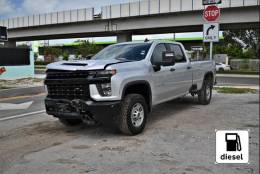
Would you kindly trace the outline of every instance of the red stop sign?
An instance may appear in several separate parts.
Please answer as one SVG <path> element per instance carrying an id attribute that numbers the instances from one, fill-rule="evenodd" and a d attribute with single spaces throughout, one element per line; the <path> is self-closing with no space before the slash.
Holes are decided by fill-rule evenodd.
<path id="1" fill-rule="evenodd" d="M 210 5 L 212 6 L 208 6 L 205 10 L 204 9 L 203 16 L 206 21 L 210 21 L 210 22 L 214 21 L 218 19 L 220 15 L 220 9 L 216 6 L 214 5 Z"/>

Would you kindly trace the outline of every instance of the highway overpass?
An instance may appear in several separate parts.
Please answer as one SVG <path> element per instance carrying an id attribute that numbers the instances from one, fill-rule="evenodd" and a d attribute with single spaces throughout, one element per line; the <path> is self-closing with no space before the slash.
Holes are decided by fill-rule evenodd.
<path id="1" fill-rule="evenodd" d="M 16 41 L 22 41 L 43 40 L 69 38 L 93 37 L 106 36 L 117 36 L 117 42 L 130 41 L 133 35 L 181 32 L 191 32 L 202 31 L 202 26 L 205 22 L 202 18 L 202 12 L 205 7 L 202 4 L 202 0 L 143 0 L 138 2 L 111 5 L 102 7 L 101 14 L 99 15 L 95 15 L 94 8 L 73 10 L 58 12 L 43 14 L 37 14 L 29 16 L 13 18 L 0 21 L 0 25 L 7 26 L 8 28 L 9 40 L 6 45 L 14 46 Z M 248 28 L 259 28 L 259 0 L 222 0 L 222 4 L 218 6 L 221 8 L 221 16 L 219 20 L 221 30 Z"/>

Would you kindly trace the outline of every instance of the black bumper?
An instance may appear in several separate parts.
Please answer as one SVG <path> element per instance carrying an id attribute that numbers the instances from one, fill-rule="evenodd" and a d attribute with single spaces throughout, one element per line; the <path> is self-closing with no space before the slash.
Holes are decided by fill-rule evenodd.
<path id="1" fill-rule="evenodd" d="M 57 99 L 46 98 L 45 101 L 45 105 L 47 114 L 52 115 L 59 118 L 70 119 L 82 119 L 84 115 L 89 115 L 93 117 L 95 121 L 105 122 L 109 122 L 114 121 L 115 116 L 119 113 L 121 106 L 121 101 L 113 101 L 99 102 L 79 100 Z"/>

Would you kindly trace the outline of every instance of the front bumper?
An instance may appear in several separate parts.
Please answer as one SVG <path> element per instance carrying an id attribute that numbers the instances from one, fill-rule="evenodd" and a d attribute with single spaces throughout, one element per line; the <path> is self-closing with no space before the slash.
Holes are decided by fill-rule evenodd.
<path id="1" fill-rule="evenodd" d="M 88 101 L 80 100 L 56 99 L 46 98 L 45 101 L 45 105 L 47 114 L 52 115 L 59 118 L 70 119 L 82 119 L 87 115 L 91 117 L 95 120 L 101 122 L 109 122 L 114 121 L 114 120 L 116 116 L 119 112 L 121 107 L 121 101 L 113 101 L 99 102 L 95 102 L 90 100 Z"/>

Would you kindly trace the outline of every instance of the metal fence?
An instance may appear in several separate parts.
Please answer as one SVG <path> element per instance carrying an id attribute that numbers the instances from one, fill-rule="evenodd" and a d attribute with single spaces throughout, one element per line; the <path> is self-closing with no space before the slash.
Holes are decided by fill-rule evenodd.
<path id="1" fill-rule="evenodd" d="M 230 65 L 232 69 L 236 70 L 245 69 L 257 71 L 259 71 L 260 70 L 259 66 L 260 68 L 260 60 L 258 59 L 231 59 L 230 61 Z"/>
<path id="2" fill-rule="evenodd" d="M 139 16 L 165 13 L 178 12 L 185 11 L 202 10 L 205 8 L 204 7 L 201 0 L 143 0 L 141 1 L 112 5 L 102 7 L 102 19 L 118 18 L 123 17 Z M 242 6 L 252 6 L 259 5 L 259 0 L 222 0 L 222 3 L 218 6 L 221 8 L 239 7 Z"/>
<path id="3" fill-rule="evenodd" d="M 9 29 L 16 28 L 29 27 L 45 25 L 49 25 L 67 23 L 76 22 L 89 21 L 93 20 L 94 12 L 94 8 L 90 8 L 86 9 L 80 9 L 72 10 L 57 12 L 42 14 L 37 14 L 30 16 L 12 18 L 0 21 L 0 26 L 5 26 Z"/>

